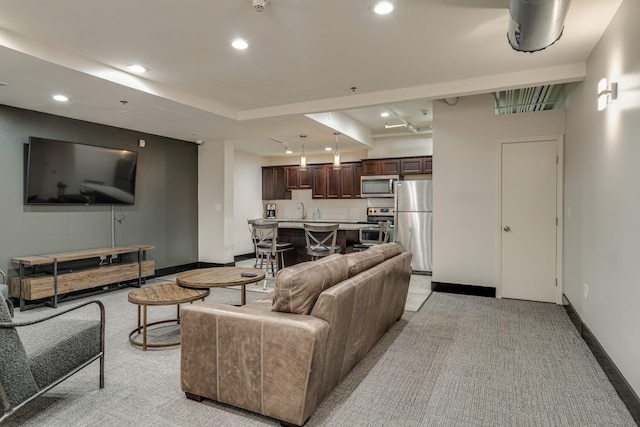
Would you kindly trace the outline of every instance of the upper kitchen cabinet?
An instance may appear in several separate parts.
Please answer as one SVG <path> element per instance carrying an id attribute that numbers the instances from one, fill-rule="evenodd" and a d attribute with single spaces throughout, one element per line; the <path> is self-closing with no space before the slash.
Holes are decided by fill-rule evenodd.
<path id="1" fill-rule="evenodd" d="M 308 168 L 312 171 L 313 192 L 311 196 L 315 199 L 339 199 L 360 198 L 360 187 L 361 165 L 360 161 L 355 163 L 342 163 L 340 170 L 334 170 L 332 164 L 313 165 Z"/>
<path id="2" fill-rule="evenodd" d="M 314 165 L 307 167 L 311 174 L 312 190 L 312 198 L 327 199 L 327 170 L 326 165 L 322 164 L 323 165 Z"/>
<path id="3" fill-rule="evenodd" d="M 367 159 L 362 161 L 362 176 L 371 175 L 400 175 L 400 160 L 392 158 L 390 159 Z"/>
<path id="4" fill-rule="evenodd" d="M 432 174 L 432 156 L 422 156 L 424 157 L 400 158 L 400 175 L 421 174 Z"/>
<path id="5" fill-rule="evenodd" d="M 362 168 L 362 164 L 363 163 L 359 162 L 358 163 L 354 163 L 354 171 L 353 175 L 354 189 L 354 198 L 360 198 L 361 196 L 361 184 Z"/>
<path id="6" fill-rule="evenodd" d="M 285 167 L 279 166 L 272 167 L 262 167 L 262 196 L 263 200 L 291 199 L 291 193 L 287 191 L 286 182 L 286 176 Z"/>
<path id="7" fill-rule="evenodd" d="M 309 168 L 302 170 L 300 170 L 299 166 L 289 166 L 285 168 L 286 190 L 301 189 L 311 189 L 311 174 Z"/>

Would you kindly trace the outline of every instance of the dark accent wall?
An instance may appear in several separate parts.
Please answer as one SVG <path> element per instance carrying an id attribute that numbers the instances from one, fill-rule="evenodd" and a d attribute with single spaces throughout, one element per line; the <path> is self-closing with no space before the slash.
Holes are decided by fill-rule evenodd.
<path id="1" fill-rule="evenodd" d="M 111 206 L 25 206 L 23 202 L 24 146 L 31 135 L 66 141 L 138 151 L 138 163 L 135 206 L 115 206 L 115 245 L 148 244 L 155 246 L 155 250 L 149 251 L 148 257 L 156 261 L 156 270 L 198 262 L 198 159 L 197 146 L 189 142 L 113 127 L 0 105 L 0 268 L 6 271 L 17 268 L 10 263 L 12 257 L 88 249 L 111 246 Z M 138 139 L 146 139 L 146 148 L 138 147 Z"/>

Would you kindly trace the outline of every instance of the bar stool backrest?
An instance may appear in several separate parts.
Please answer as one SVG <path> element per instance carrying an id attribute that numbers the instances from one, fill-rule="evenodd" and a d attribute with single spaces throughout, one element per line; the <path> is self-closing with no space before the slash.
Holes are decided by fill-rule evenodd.
<path id="1" fill-rule="evenodd" d="M 311 255 L 317 254 L 317 252 L 326 252 L 327 256 L 336 252 L 336 248 L 337 232 L 340 224 L 304 224 L 306 245 L 307 251 Z"/>

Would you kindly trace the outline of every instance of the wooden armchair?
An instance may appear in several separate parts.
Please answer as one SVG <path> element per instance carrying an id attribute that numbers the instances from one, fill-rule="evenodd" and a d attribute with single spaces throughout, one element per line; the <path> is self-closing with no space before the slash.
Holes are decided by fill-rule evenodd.
<path id="1" fill-rule="evenodd" d="M 100 358 L 100 372 L 99 387 L 104 388 L 104 339 L 105 317 L 103 304 L 99 301 L 91 301 L 37 320 L 21 322 L 13 322 L 5 298 L 0 298 L 0 423 L 24 405 L 44 393 L 94 361 Z M 99 305 L 99 320 L 86 320 L 72 319 L 62 315 L 93 304 Z"/>

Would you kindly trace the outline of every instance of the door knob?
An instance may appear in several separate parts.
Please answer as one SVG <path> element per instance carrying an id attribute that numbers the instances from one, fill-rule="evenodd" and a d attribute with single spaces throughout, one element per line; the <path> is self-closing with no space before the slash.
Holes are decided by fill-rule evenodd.
<path id="1" fill-rule="evenodd" d="M 510 227 L 508 226 L 504 226 L 504 230 L 505 232 L 509 232 L 510 231 Z"/>

